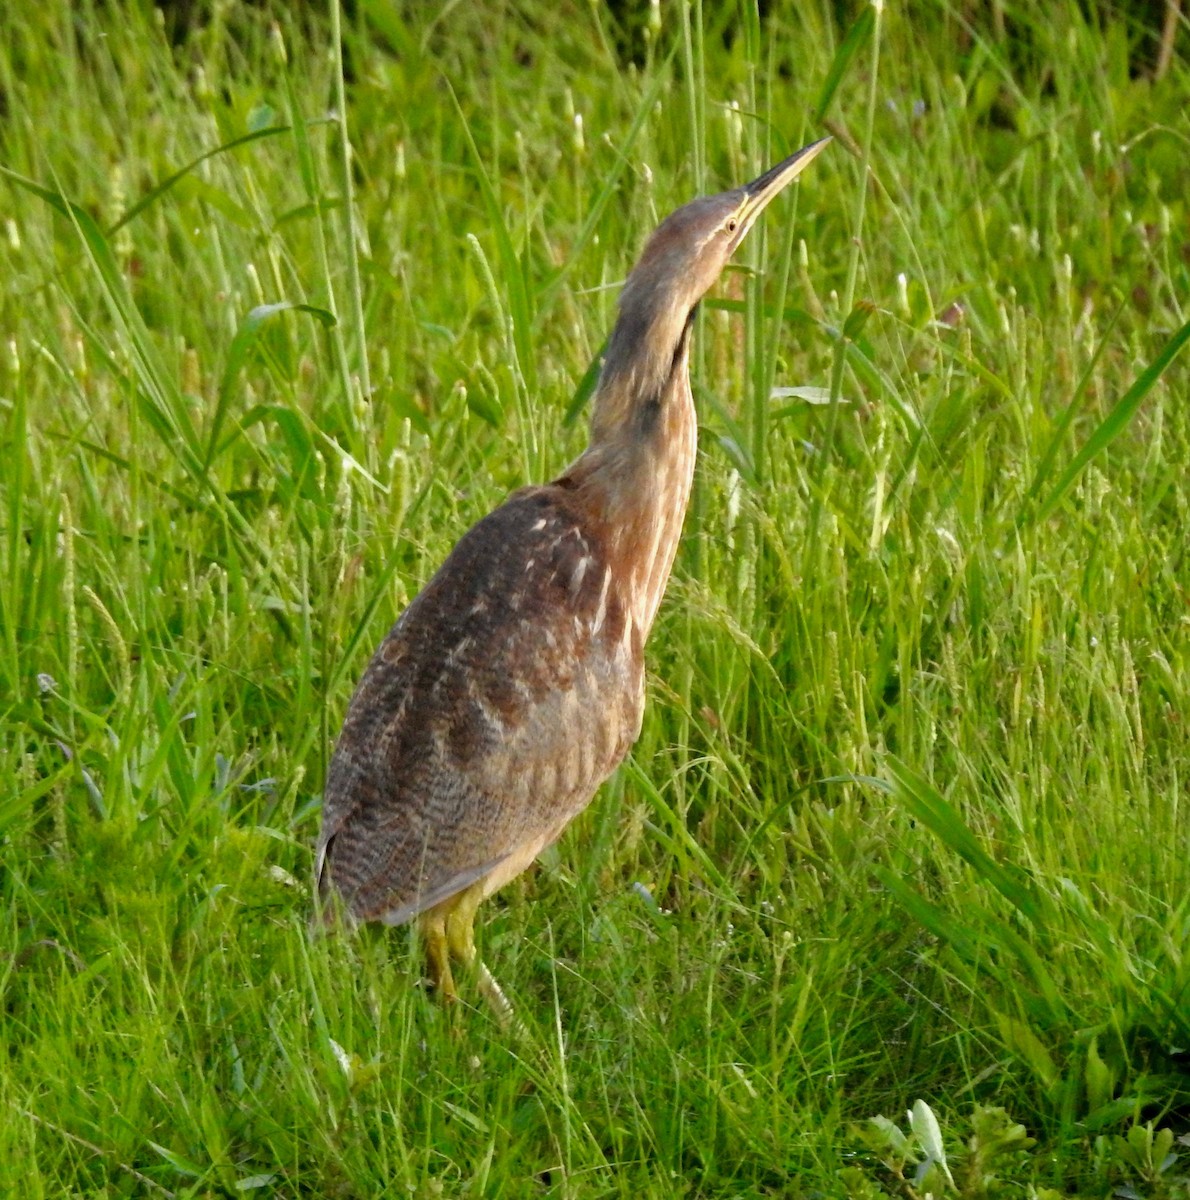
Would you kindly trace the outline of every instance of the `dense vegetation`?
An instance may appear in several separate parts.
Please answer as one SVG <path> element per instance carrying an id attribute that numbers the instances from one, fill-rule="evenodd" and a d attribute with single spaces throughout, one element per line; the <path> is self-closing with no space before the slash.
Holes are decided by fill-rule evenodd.
<path id="1" fill-rule="evenodd" d="M 663 4 L 610 14 L 594 3 L 359 4 L 346 15 L 218 2 L 164 20 L 153 8 L 46 0 L 7 12 L 0 61 L 0 1192 L 15 1195 L 907 1195 L 1190 1195 L 1190 354 L 1190 77 L 1184 28 L 1157 79 L 1135 51 L 1153 32 L 1072 3 L 856 7 L 840 25 L 831 4 Z M 694 377 L 703 422 L 697 489 L 673 582 L 650 648 L 650 705 L 636 752 L 540 866 L 486 907 L 482 948 L 527 1029 L 503 1031 L 481 1006 L 447 1013 L 418 985 L 419 953 L 403 931 L 310 937 L 311 855 L 329 746 L 368 652 L 462 531 L 515 486 L 555 474 L 583 447 L 583 404 L 620 283 L 656 220 L 693 195 L 735 184 L 826 131 L 836 142 L 768 213 L 698 321 Z"/>

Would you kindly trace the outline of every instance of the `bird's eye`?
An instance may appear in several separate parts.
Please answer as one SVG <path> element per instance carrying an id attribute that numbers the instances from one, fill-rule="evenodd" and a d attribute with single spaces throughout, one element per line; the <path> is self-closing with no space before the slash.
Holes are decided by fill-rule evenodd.
<path id="1" fill-rule="evenodd" d="M 733 217 L 727 220 L 725 227 L 726 231 L 730 234 L 735 232 L 738 226 L 737 218 Z"/>

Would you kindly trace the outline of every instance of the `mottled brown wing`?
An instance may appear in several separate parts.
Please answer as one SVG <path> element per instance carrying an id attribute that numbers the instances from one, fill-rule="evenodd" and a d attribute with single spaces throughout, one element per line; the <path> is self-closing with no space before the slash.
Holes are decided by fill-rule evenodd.
<path id="1" fill-rule="evenodd" d="M 626 753 L 639 731 L 643 698 L 642 647 L 612 583 L 603 547 L 565 486 L 524 489 L 470 530 L 396 623 L 369 664 L 351 702 L 328 774 L 318 855 L 318 877 L 328 874 L 356 916 L 398 924 L 456 893 L 500 866 L 552 843 Z"/>

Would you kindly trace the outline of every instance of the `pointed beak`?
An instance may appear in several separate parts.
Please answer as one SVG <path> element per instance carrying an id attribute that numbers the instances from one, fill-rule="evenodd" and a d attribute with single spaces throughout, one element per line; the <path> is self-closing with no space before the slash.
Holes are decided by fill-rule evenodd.
<path id="1" fill-rule="evenodd" d="M 740 214 L 740 224 L 733 245 L 738 245 L 759 215 L 772 199 L 800 174 L 807 165 L 832 141 L 829 136 L 808 145 L 773 167 L 741 189 L 745 196 L 745 202 Z"/>

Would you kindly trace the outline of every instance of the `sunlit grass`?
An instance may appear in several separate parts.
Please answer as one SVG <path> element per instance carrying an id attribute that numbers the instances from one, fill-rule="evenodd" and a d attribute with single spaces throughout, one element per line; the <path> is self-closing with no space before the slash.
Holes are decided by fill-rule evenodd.
<path id="1" fill-rule="evenodd" d="M 954 1146 L 975 1105 L 1003 1105 L 1040 1143 L 1015 1180 L 1098 1195 L 1120 1183 L 1174 1196 L 1171 1169 L 1145 1176 L 1146 1121 L 1184 1135 L 1190 1098 L 1190 628 L 1188 368 L 1190 75 L 1183 52 L 1159 83 L 1129 72 L 1128 27 L 1021 5 L 1003 36 L 940 8 L 859 16 L 850 36 L 824 12 L 664 5 L 621 27 L 598 6 L 362 6 L 342 23 L 343 77 L 323 15 L 220 6 L 181 31 L 144 13 L 47 3 L 13 15 L 0 46 L 0 768 L 0 1190 L 17 1194 L 539 1194 L 842 1195 L 879 1157 L 852 1123 L 927 1101 Z M 483 953 L 518 1007 L 527 1035 L 502 1032 L 480 1008 L 449 1017 L 416 985 L 420 957 L 403 931 L 311 939 L 309 872 L 327 751 L 369 650 L 465 528 L 519 484 L 556 474 L 583 445 L 580 385 L 611 324 L 617 287 L 656 220 L 699 191 L 733 185 L 826 131 L 836 142 L 768 213 L 698 321 L 694 380 L 703 422 L 697 489 L 677 570 L 650 647 L 651 701 L 635 754 L 541 865 L 486 908 Z"/>

